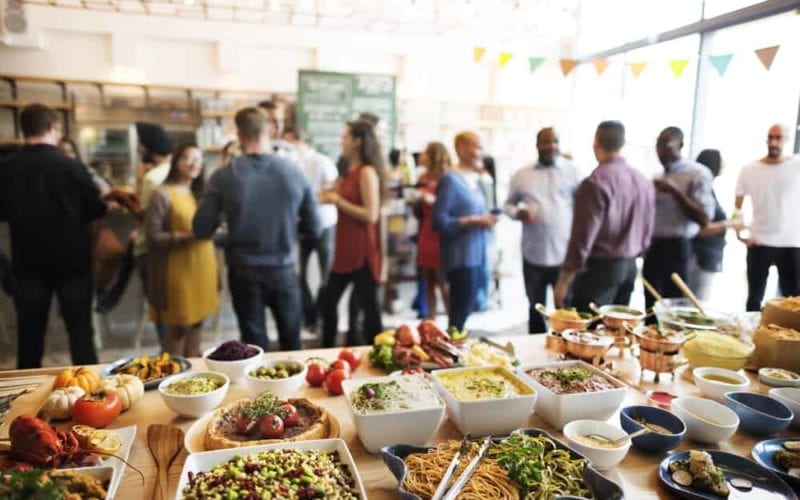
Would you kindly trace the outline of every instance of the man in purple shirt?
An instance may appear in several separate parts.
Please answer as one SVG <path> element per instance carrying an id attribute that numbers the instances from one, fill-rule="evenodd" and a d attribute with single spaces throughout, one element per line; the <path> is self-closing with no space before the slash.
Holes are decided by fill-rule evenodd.
<path id="1" fill-rule="evenodd" d="M 593 148 L 598 165 L 591 175 L 581 183 L 576 194 L 573 221 L 566 257 L 554 290 L 555 303 L 559 307 L 563 307 L 568 292 L 574 280 L 572 305 L 580 311 L 587 311 L 590 302 L 600 305 L 629 303 L 636 276 L 636 257 L 642 255 L 649 245 L 653 231 L 655 206 L 655 191 L 652 183 L 630 165 L 619 153 L 625 143 L 625 130 L 623 124 L 617 121 L 600 122 L 596 131 Z"/>

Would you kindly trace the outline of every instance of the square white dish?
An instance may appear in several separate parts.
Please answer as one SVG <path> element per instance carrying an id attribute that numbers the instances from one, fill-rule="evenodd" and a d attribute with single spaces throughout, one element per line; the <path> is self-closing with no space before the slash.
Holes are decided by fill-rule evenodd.
<path id="1" fill-rule="evenodd" d="M 346 444 L 342 439 L 325 439 L 317 440 L 270 444 L 248 447 L 218 450 L 190 454 L 187 458 L 181 473 L 175 497 L 176 500 L 182 499 L 182 490 L 189 483 L 188 472 L 196 473 L 206 471 L 237 456 L 277 449 L 291 449 L 300 451 L 317 450 L 328 453 L 336 451 L 339 455 L 341 463 L 347 466 L 354 480 L 359 495 L 362 500 L 368 499 L 358 470 Z"/>
<path id="2" fill-rule="evenodd" d="M 447 412 L 450 419 L 462 434 L 470 434 L 474 437 L 493 435 L 505 435 L 518 428 L 525 426 L 532 412 L 537 400 L 537 391 L 525 380 L 507 369 L 499 367 L 466 367 L 432 371 L 432 377 L 434 385 L 447 406 Z M 441 376 L 449 373 L 478 371 L 482 370 L 497 370 L 503 372 L 505 376 L 530 390 L 532 394 L 520 395 L 512 397 L 487 399 L 475 401 L 460 401 L 446 389 L 440 380 Z"/>
<path id="3" fill-rule="evenodd" d="M 606 421 L 620 408 L 627 392 L 627 387 L 620 381 L 583 361 L 574 360 L 558 362 L 528 365 L 519 368 L 518 372 L 523 379 L 537 391 L 538 397 L 536 402 L 535 413 L 560 431 L 567 422 L 584 419 Z M 577 365 L 583 367 L 601 376 L 613 384 L 616 388 L 598 391 L 567 394 L 557 394 L 540 383 L 526 373 L 530 370 L 540 368 L 565 368 Z"/>
<path id="4" fill-rule="evenodd" d="M 353 379 L 344 381 L 342 385 L 349 410 L 361 442 L 370 453 L 379 453 L 382 447 L 395 444 L 399 439 L 405 444 L 424 446 L 435 434 L 445 414 L 446 406 L 435 388 L 423 378 L 416 375 L 402 375 L 398 376 L 389 376 Z M 410 409 L 368 414 L 362 413 L 353 408 L 351 400 L 352 395 L 366 383 L 382 383 L 395 381 L 401 378 L 420 382 L 429 388 L 438 401 L 438 405 L 430 408 Z"/>

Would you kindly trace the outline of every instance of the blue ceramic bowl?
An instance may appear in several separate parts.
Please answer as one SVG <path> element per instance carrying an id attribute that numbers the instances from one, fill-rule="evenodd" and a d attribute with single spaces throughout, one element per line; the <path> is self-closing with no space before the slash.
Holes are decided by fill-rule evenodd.
<path id="1" fill-rule="evenodd" d="M 740 420 L 741 427 L 751 433 L 763 435 L 779 433 L 790 425 L 794 416 L 792 410 L 782 403 L 770 397 L 755 393 L 731 391 L 724 394 L 725 404 L 737 414 Z"/>
<path id="2" fill-rule="evenodd" d="M 673 434 L 663 434 L 652 432 L 632 439 L 633 446 L 650 453 L 659 453 L 668 451 L 678 446 L 685 436 L 686 426 L 680 418 L 672 413 L 663 409 L 651 406 L 638 405 L 623 408 L 620 413 L 621 428 L 630 434 L 644 428 L 634 419 L 639 418 L 653 424 L 659 425 L 669 430 Z"/>

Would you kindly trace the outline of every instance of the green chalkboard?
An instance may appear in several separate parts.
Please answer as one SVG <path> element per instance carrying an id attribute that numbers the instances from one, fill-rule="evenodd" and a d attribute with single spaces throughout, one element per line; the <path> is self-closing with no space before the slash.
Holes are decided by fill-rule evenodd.
<path id="1" fill-rule="evenodd" d="M 341 135 L 345 123 L 357 117 L 359 113 L 367 111 L 380 116 L 382 124 L 379 128 L 380 138 L 385 149 L 393 147 L 396 127 L 396 78 L 392 75 L 342 73 L 300 70 L 298 81 L 298 99 L 296 109 L 298 126 L 306 134 L 308 142 L 321 152 L 335 159 L 339 156 Z"/>

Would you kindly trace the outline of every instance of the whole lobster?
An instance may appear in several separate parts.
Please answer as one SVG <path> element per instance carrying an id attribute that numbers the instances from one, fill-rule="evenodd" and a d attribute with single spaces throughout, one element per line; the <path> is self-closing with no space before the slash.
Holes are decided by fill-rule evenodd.
<path id="1" fill-rule="evenodd" d="M 29 415 L 24 415 L 16 417 L 10 426 L 9 433 L 11 445 L 10 455 L 24 463 L 42 467 L 58 467 L 65 462 L 75 458 L 75 454 L 80 452 L 78 439 L 72 431 L 64 432 L 58 431 L 43 420 Z"/>

